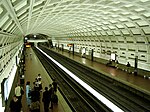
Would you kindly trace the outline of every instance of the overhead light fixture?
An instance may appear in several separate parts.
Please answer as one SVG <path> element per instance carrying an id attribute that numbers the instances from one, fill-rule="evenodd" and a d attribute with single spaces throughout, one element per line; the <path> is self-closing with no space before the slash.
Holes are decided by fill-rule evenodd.
<path id="1" fill-rule="evenodd" d="M 29 38 L 25 37 L 25 41 L 26 40 Z"/>

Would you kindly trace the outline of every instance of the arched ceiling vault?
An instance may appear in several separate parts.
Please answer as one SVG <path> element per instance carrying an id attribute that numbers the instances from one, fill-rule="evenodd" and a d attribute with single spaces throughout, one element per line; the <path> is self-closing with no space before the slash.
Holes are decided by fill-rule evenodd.
<path id="1" fill-rule="evenodd" d="M 1 30 L 12 34 L 19 35 L 24 35 L 40 33 L 42 34 L 46 34 L 52 37 L 61 37 L 80 36 L 78 35 L 87 36 L 122 36 L 127 35 L 131 36 L 138 35 L 150 35 L 150 0 L 0 0 L 0 26 Z"/>

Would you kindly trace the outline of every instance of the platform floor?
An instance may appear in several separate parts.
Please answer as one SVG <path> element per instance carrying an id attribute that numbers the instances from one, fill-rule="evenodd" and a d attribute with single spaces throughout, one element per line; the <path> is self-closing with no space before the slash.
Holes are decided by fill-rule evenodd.
<path id="1" fill-rule="evenodd" d="M 39 73 L 41 74 L 43 87 L 43 91 L 46 86 L 48 87 L 51 82 L 52 84 L 52 79 L 51 79 L 46 71 L 37 57 L 34 53 L 32 49 L 27 47 L 26 52 L 28 56 L 26 56 L 25 65 L 25 82 L 30 81 L 31 83 L 31 87 L 33 87 L 33 83 L 35 80 L 35 79 Z M 58 105 L 54 105 L 54 107 L 52 111 L 50 108 L 49 112 L 72 112 L 68 105 L 60 93 L 58 89 L 57 93 L 59 101 L 58 100 Z M 22 100 L 23 108 L 22 107 L 23 112 L 29 112 L 29 110 L 26 103 L 26 98 L 25 96 L 27 95 L 24 95 Z M 40 112 L 44 112 L 43 103 L 44 102 L 40 101 Z M 42 100 L 42 96 L 43 92 L 41 92 L 41 98 Z"/>
<path id="2" fill-rule="evenodd" d="M 134 74 L 130 74 L 126 72 L 119 69 L 113 68 L 114 67 L 109 67 L 104 64 L 101 64 L 101 63 L 89 60 L 90 59 L 83 58 L 80 56 L 74 55 L 71 53 L 63 51 L 61 51 L 57 49 L 50 49 L 56 52 L 60 53 L 60 54 L 70 58 L 71 59 L 72 59 L 87 66 L 92 68 L 106 75 L 108 75 L 116 79 L 126 83 L 127 84 L 135 88 L 137 88 L 137 89 L 145 92 L 145 91 L 150 94 L 150 88 L 149 83 L 150 85 L 150 79 L 143 79 L 145 78 L 137 75 L 136 77 Z"/>

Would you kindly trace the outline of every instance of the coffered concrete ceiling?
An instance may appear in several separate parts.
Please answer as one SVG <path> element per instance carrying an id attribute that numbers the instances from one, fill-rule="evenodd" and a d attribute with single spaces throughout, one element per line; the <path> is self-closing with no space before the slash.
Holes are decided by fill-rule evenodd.
<path id="1" fill-rule="evenodd" d="M 8 32 L 17 35 L 24 35 L 31 34 L 40 33 L 48 35 L 52 37 L 61 37 L 78 36 L 82 35 L 83 36 L 89 36 L 93 35 L 100 36 L 107 36 L 130 35 L 150 35 L 150 0 L 0 0 L 0 27 L 2 31 Z"/>

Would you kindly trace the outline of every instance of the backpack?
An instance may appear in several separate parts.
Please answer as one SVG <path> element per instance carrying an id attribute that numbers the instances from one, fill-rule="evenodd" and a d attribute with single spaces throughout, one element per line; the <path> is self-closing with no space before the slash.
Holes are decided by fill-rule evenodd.
<path id="1" fill-rule="evenodd" d="M 55 94 L 53 94 L 52 97 L 52 102 L 54 103 L 58 103 L 58 96 Z"/>

